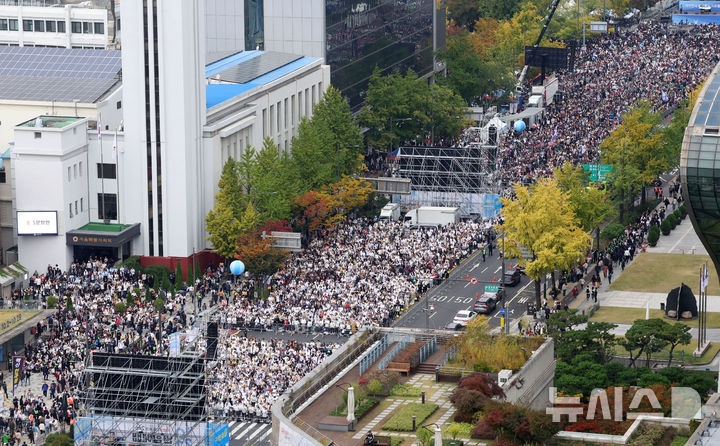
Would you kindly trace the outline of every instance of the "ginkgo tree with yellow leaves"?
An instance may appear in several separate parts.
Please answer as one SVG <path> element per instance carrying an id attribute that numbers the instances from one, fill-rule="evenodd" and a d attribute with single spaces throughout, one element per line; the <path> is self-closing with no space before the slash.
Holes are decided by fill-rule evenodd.
<path id="1" fill-rule="evenodd" d="M 535 299 L 537 308 L 541 307 L 540 294 L 540 280 L 551 272 L 569 268 L 582 258 L 591 246 L 591 237 L 579 226 L 567 193 L 563 192 L 554 178 L 540 179 L 536 184 L 526 187 L 519 184 L 514 185 L 515 199 L 501 198 L 503 204 L 502 215 L 503 223 L 497 226 L 498 230 L 505 235 L 505 258 L 514 259 L 525 268 L 525 272 L 535 283 Z M 523 259 L 521 247 L 527 249 L 528 255 Z"/>

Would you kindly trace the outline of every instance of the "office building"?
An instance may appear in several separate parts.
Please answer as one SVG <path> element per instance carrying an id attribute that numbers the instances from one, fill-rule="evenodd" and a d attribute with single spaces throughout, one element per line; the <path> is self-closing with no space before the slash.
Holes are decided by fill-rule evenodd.
<path id="1" fill-rule="evenodd" d="M 80 5 L 69 4 L 65 5 L 50 5 L 46 6 L 41 2 L 30 2 L 30 6 L 25 6 L 27 2 L 6 1 L 0 2 L 0 45 L 17 46 L 32 46 L 70 48 L 103 49 L 107 48 L 109 43 L 108 32 L 108 13 L 106 9 L 92 7 L 88 4 Z"/>
<path id="2" fill-rule="evenodd" d="M 717 270 L 720 270 L 720 191 L 720 63 L 713 70 L 705 82 L 696 102 L 686 130 L 681 152 L 680 169 L 683 197 L 695 231 L 707 250 Z"/>
<path id="3" fill-rule="evenodd" d="M 331 83 L 347 97 L 353 110 L 358 110 L 362 103 L 370 76 L 376 65 L 387 73 L 412 69 L 421 77 L 429 75 L 434 68 L 433 51 L 445 46 L 445 8 L 437 8 L 435 0 L 246 0 L 239 2 L 232 0 L 207 0 L 206 24 L 208 28 L 207 47 L 210 52 L 244 49 L 249 50 L 257 49 L 322 58 L 331 68 Z M 244 24 L 244 28 L 238 27 L 238 23 Z"/>

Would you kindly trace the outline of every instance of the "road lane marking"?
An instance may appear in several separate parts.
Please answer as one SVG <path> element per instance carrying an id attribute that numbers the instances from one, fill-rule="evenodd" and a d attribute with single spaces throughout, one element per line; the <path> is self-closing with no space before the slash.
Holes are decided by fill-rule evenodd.
<path id="1" fill-rule="evenodd" d="M 502 270 L 502 266 L 499 267 L 493 272 L 496 273 Z"/>
<path id="2" fill-rule="evenodd" d="M 489 267 L 487 267 L 485 268 L 481 271 L 481 274 L 488 270 Z"/>
<path id="3" fill-rule="evenodd" d="M 475 264 L 470 270 L 471 271 L 475 270 L 476 269 L 480 266 L 480 263 L 479 262 Z"/>

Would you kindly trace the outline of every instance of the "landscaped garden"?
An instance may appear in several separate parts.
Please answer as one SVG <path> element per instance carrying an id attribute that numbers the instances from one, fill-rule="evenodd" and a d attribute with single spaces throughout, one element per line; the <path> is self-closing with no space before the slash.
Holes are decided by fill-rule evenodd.
<path id="1" fill-rule="evenodd" d="M 496 373 L 503 369 L 516 370 L 522 367 L 533 351 L 540 347 L 544 341 L 545 337 L 490 336 L 486 320 L 478 318 L 469 323 L 464 334 L 454 339 L 449 348 L 453 349 L 456 353 L 454 358 L 448 362 L 447 366 L 474 371 L 492 373 Z"/>
<path id="2" fill-rule="evenodd" d="M 438 409 L 438 405 L 434 404 L 408 403 L 402 407 L 384 424 L 383 428 L 384 430 L 395 431 L 412 432 L 422 425 L 422 423 Z M 415 417 L 415 422 L 413 425 L 413 417 Z"/>

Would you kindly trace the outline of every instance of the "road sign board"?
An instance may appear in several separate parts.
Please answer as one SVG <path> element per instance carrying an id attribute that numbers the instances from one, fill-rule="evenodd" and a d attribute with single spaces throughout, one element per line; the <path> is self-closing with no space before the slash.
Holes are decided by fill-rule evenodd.
<path id="1" fill-rule="evenodd" d="M 470 283 L 474 285 L 477 285 L 478 281 L 479 280 L 475 277 L 473 277 L 470 279 Z"/>
<path id="2" fill-rule="evenodd" d="M 497 293 L 499 290 L 499 285 L 485 285 L 485 292 L 492 292 Z"/>
<path id="3" fill-rule="evenodd" d="M 613 169 L 613 165 L 595 164 L 584 164 L 582 167 L 590 173 L 590 181 L 598 181 L 598 171 L 599 173 L 599 181 L 604 182 L 607 176 Z"/>
<path id="4" fill-rule="evenodd" d="M 505 315 L 505 309 L 503 308 L 501 308 L 499 312 L 500 315 Z"/>

